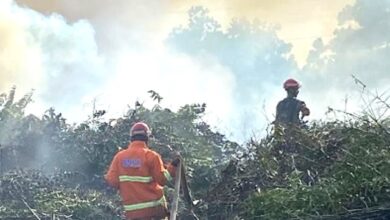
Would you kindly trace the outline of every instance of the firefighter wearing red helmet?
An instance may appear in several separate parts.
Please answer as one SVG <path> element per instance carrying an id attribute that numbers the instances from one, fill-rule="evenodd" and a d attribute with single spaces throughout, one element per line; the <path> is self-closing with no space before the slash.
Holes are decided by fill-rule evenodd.
<path id="1" fill-rule="evenodd" d="M 310 110 L 303 101 L 297 99 L 299 92 L 300 85 L 297 80 L 292 79 L 288 79 L 282 84 L 287 93 L 287 97 L 278 103 L 276 111 L 276 123 L 289 124 L 299 125 L 301 123 L 301 119 L 306 116 L 310 115 Z"/>
<path id="2" fill-rule="evenodd" d="M 130 131 L 130 135 L 131 141 L 128 148 L 117 153 L 114 158 L 105 177 L 108 184 L 118 189 L 121 197 L 127 219 L 136 220 L 157 220 L 164 219 L 168 216 L 168 212 L 166 202 L 163 191 L 163 187 L 167 182 L 172 181 L 180 160 L 178 157 L 168 165 L 164 166 L 160 155 L 148 147 L 148 140 L 151 132 L 147 124 L 140 122 L 133 125 Z"/>

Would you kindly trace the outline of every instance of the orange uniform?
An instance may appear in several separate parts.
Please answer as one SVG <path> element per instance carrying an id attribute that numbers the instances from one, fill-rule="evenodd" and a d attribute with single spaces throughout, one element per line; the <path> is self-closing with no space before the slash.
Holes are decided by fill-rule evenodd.
<path id="1" fill-rule="evenodd" d="M 148 148 L 147 144 L 143 141 L 132 141 L 127 149 L 121 151 L 116 154 L 105 177 L 106 181 L 112 186 L 119 189 L 127 219 L 140 219 L 152 217 L 166 217 L 168 213 L 162 186 L 173 179 L 176 169 L 173 165 L 169 164 L 166 170 L 164 166 L 160 155 L 154 151 Z"/>

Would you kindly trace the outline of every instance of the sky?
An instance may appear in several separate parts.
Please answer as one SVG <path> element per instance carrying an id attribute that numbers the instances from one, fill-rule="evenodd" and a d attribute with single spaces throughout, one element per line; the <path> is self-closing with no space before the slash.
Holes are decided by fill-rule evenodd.
<path id="1" fill-rule="evenodd" d="M 213 0 L 151 0 L 147 1 L 129 0 L 88 0 L 1 0 L 0 7 L 0 92 L 6 92 L 15 84 L 20 96 L 34 88 L 34 103 L 29 107 L 28 112 L 40 114 L 52 106 L 72 122 L 84 120 L 91 114 L 93 104 L 108 111 L 107 117 L 117 117 L 124 113 L 137 100 L 152 105 L 147 93 L 151 89 L 157 91 L 163 98 L 162 106 L 175 109 L 187 103 L 206 103 L 208 107 L 205 120 L 234 139 L 241 140 L 257 134 L 262 134 L 268 123 L 272 121 L 276 104 L 285 96 L 282 86 L 283 81 L 292 76 L 302 83 L 300 97 L 313 110 L 309 120 L 325 119 L 328 106 L 349 111 L 357 111 L 361 105 L 361 88 L 357 86 L 351 75 L 358 77 L 372 91 L 385 92 L 390 89 L 389 61 L 390 47 L 390 0 L 331 0 L 327 1 L 311 0 Z"/>

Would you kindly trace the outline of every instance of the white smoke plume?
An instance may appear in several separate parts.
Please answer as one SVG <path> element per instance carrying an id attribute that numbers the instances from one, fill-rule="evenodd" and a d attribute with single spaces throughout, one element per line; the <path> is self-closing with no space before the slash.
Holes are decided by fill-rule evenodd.
<path id="1" fill-rule="evenodd" d="M 390 89 L 390 63 L 387 61 L 390 56 L 390 0 L 380 1 L 359 0 L 352 6 L 347 6 L 339 15 L 339 26 L 334 33 L 334 37 L 328 44 L 324 44 L 320 38 L 313 43 L 313 48 L 308 57 L 307 62 L 299 76 L 304 82 L 307 99 L 311 100 L 315 108 L 317 117 L 321 117 L 326 110 L 327 106 L 335 107 L 342 110 L 355 111 L 361 106 L 360 98 L 362 86 L 356 83 L 352 76 L 356 77 L 366 85 L 369 90 L 376 90 L 380 93 Z"/>
<path id="2" fill-rule="evenodd" d="M 35 99 L 40 102 L 44 103 L 47 109 L 52 105 L 60 108 L 64 110 L 69 110 L 73 105 L 77 105 L 79 99 L 99 85 L 101 81 L 104 60 L 98 54 L 98 49 L 94 38 L 95 32 L 91 25 L 86 20 L 80 20 L 74 23 L 69 23 L 61 16 L 57 14 L 46 16 L 27 8 L 21 8 L 12 1 L 7 0 L 0 3 L 0 27 L 1 37 L 0 44 L 4 49 L 0 51 L 0 65 L 1 91 L 8 90 L 12 85 L 16 85 L 19 94 L 23 94 L 26 90 L 36 89 L 36 94 Z"/>
<path id="3" fill-rule="evenodd" d="M 313 109 L 313 118 L 323 118 L 328 106 L 344 106 L 344 97 L 351 97 L 348 106 L 355 110 L 359 103 L 351 99 L 358 97 L 351 74 L 355 75 L 370 87 L 383 90 L 389 83 L 389 64 L 385 61 L 389 56 L 389 1 L 369 1 L 359 0 L 352 6 L 347 6 L 339 16 L 339 24 L 330 43 L 323 39 L 316 40 L 303 69 L 299 69 L 292 53 L 294 45 L 278 38 L 279 29 L 262 22 L 237 19 L 222 22 L 213 17 L 213 12 L 207 12 L 206 8 L 194 8 L 189 15 L 176 14 L 176 10 L 189 10 L 189 5 L 175 9 L 179 5 L 164 1 L 148 1 L 144 2 L 119 0 L 114 4 L 107 0 L 95 1 L 58 0 L 54 1 L 34 0 L 18 0 L 19 5 L 9 0 L 0 2 L 0 47 L 5 49 L 0 51 L 0 91 L 8 90 L 13 83 L 25 90 L 36 89 L 34 113 L 38 113 L 51 106 L 64 113 L 66 118 L 76 121 L 85 119 L 91 110 L 91 101 L 95 99 L 99 108 L 108 109 L 109 115 L 115 117 L 126 111 L 127 105 L 132 105 L 135 100 L 146 100 L 147 90 L 155 90 L 164 97 L 163 105 L 173 108 L 192 102 L 206 102 L 209 108 L 207 118 L 214 125 L 233 133 L 235 139 L 242 139 L 252 135 L 252 131 L 258 134 L 266 125 L 265 115 L 272 121 L 276 103 L 285 96 L 280 84 L 291 75 L 304 83 L 300 97 Z M 23 4 L 32 5 L 40 12 L 31 9 Z M 222 24 L 231 23 L 222 28 Z"/>
<path id="4" fill-rule="evenodd" d="M 34 97 L 36 101 L 30 111 L 36 114 L 40 114 L 51 105 L 64 114 L 65 118 L 75 121 L 85 120 L 92 109 L 92 101 L 96 100 L 97 108 L 108 109 L 108 117 L 117 117 L 126 112 L 128 105 L 132 105 L 137 100 L 142 101 L 147 100 L 147 90 L 154 90 L 160 93 L 164 98 L 164 105 L 175 109 L 182 105 L 194 102 L 207 103 L 209 107 L 208 120 L 216 124 L 221 120 L 228 118 L 232 111 L 231 90 L 235 85 L 229 70 L 215 62 L 209 61 L 207 67 L 188 56 L 175 54 L 167 50 L 160 41 L 153 48 L 139 41 L 138 46 L 134 46 L 134 41 L 125 42 L 128 35 L 122 36 L 120 45 L 111 44 L 110 50 L 100 51 L 95 36 L 95 29 L 88 20 L 76 20 L 72 23 L 57 14 L 51 14 L 45 15 L 25 7 L 18 6 L 13 1 L 9 1 L 2 7 L 8 19 L 15 23 L 20 20 L 17 26 L 20 30 L 23 44 L 19 43 L 11 44 L 4 42 L 12 51 L 20 44 L 27 51 L 31 50 L 37 53 L 25 59 L 26 52 L 19 50 L 20 54 L 13 56 L 20 64 L 13 65 L 20 69 L 17 75 L 11 76 L 11 70 L 4 69 L 2 80 L 8 82 L 2 90 L 7 90 L 13 84 L 22 88 L 35 89 L 36 93 Z M 136 29 L 128 31 L 123 27 L 123 32 L 134 33 L 141 30 Z M 2 29 L 8 33 L 16 35 L 10 29 Z M 31 63 L 28 62 L 30 57 L 39 60 Z M 31 64 L 36 65 L 36 70 L 32 70 Z M 118 35 L 119 31 L 113 31 L 113 35 Z M 33 83 L 32 79 L 38 80 Z M 21 69 L 21 65 L 26 67 Z"/>

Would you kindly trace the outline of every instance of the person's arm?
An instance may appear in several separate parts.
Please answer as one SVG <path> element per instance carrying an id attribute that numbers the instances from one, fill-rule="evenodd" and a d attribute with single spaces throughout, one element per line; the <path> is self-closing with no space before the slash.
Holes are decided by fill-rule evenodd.
<path id="1" fill-rule="evenodd" d="M 167 184 L 165 183 L 172 181 L 175 176 L 176 169 L 175 165 L 177 166 L 177 164 L 174 164 L 171 163 L 166 166 L 168 168 L 165 168 L 160 155 L 156 153 L 151 153 L 150 156 L 150 163 L 152 175 L 153 179 L 160 185 L 163 186 Z"/>
<path id="2" fill-rule="evenodd" d="M 311 115 L 310 114 L 310 109 L 306 106 L 305 102 L 302 101 L 301 103 L 301 107 L 300 110 L 302 113 L 302 117 L 307 116 Z"/>
<path id="3" fill-rule="evenodd" d="M 113 159 L 109 168 L 106 175 L 104 177 L 108 184 L 113 187 L 115 188 L 119 188 L 119 177 L 118 160 L 118 155 L 116 155 Z"/>

